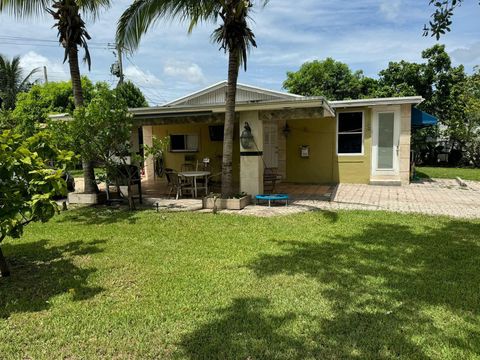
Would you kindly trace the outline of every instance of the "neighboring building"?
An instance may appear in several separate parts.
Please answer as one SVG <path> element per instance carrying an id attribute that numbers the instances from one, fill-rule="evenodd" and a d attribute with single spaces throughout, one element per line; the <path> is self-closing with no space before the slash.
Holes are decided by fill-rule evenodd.
<path id="1" fill-rule="evenodd" d="M 333 101 L 328 101 L 321 97 L 305 97 L 238 84 L 237 115 L 234 140 L 234 178 L 240 191 L 255 195 L 263 192 L 263 171 L 265 167 L 276 168 L 283 181 L 297 183 L 329 184 L 333 183 L 408 184 L 410 177 L 410 148 L 412 121 L 412 108 L 424 100 L 420 97 L 410 97 Z M 225 105 L 226 82 L 222 82 L 159 107 L 132 109 L 135 121 L 139 128 L 139 142 L 151 144 L 153 135 L 159 138 L 170 137 L 170 148 L 165 157 L 165 166 L 179 171 L 183 163 L 201 161 L 208 157 L 215 171 L 221 172 L 223 128 Z M 250 125 L 255 145 L 247 150 L 240 145 L 240 136 L 246 123 Z M 153 159 L 146 159 L 146 179 L 154 179 Z"/>

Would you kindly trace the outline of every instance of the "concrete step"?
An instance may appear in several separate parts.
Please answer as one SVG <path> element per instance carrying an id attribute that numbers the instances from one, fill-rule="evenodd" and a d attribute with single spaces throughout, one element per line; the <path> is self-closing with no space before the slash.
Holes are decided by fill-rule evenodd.
<path id="1" fill-rule="evenodd" d="M 401 180 L 399 179 L 371 179 L 369 183 L 371 185 L 393 186 L 401 186 L 402 184 Z"/>

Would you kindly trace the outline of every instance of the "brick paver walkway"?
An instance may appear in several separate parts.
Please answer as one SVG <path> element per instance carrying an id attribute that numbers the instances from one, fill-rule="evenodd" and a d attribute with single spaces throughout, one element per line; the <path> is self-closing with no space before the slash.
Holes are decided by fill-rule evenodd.
<path id="1" fill-rule="evenodd" d="M 342 210 L 383 210 L 407 213 L 419 213 L 433 215 L 443 215 L 460 218 L 480 219 L 480 182 L 466 181 L 467 188 L 461 187 L 456 180 L 440 179 L 435 179 L 428 181 L 414 183 L 404 186 L 377 186 L 357 184 L 339 184 L 332 202 L 311 199 L 301 200 L 294 200 L 288 207 L 282 206 L 258 206 L 252 205 L 240 211 L 221 211 L 227 213 L 264 217 L 286 215 L 315 210 L 327 210 L 331 211 Z M 147 206 L 151 206 L 158 201 L 160 210 L 177 211 L 199 211 L 202 207 L 202 201 L 197 199 L 150 199 L 154 202 L 145 201 Z"/>
<path id="2" fill-rule="evenodd" d="M 236 211 L 231 213 L 264 217 L 291 214 L 319 209 L 332 211 L 345 209 L 356 210 L 383 210 L 407 213 L 419 213 L 431 215 L 443 215 L 461 218 L 480 219 L 480 182 L 466 182 L 469 187 L 463 188 L 454 180 L 443 180 L 438 179 L 427 182 L 415 183 L 402 187 L 390 186 L 379 186 L 352 184 L 340 184 L 332 202 L 309 200 L 302 200 L 294 201 L 289 207 L 279 206 L 270 208 L 263 206 L 250 206 L 241 211 Z"/>

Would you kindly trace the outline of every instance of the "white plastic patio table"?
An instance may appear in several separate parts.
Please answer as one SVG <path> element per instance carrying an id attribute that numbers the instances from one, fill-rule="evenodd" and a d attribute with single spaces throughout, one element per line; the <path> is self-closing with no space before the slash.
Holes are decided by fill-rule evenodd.
<path id="1" fill-rule="evenodd" d="M 197 199 L 198 195 L 197 178 L 202 177 L 206 178 L 205 179 L 205 186 L 200 188 L 205 190 L 205 195 L 209 194 L 208 193 L 208 177 L 211 173 L 207 171 L 186 171 L 184 172 L 179 172 L 178 174 L 186 178 L 191 177 L 193 178 L 195 199 L 196 197 Z"/>

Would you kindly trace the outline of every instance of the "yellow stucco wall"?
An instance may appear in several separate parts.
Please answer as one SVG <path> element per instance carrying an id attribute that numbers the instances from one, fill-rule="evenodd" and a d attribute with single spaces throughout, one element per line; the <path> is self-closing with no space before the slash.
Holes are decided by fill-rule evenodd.
<path id="1" fill-rule="evenodd" d="M 364 111 L 364 154 L 356 156 L 337 156 L 336 151 L 336 118 L 294 120 L 287 121 L 291 131 L 287 139 L 286 152 L 287 164 L 286 181 L 298 183 L 368 183 L 370 179 L 371 165 L 371 109 L 348 109 L 348 111 Z M 301 158 L 300 153 L 300 147 L 307 144 L 310 149 L 310 158 Z"/>
<path id="2" fill-rule="evenodd" d="M 364 151 L 363 155 L 357 155 L 353 156 L 347 155 L 335 155 L 334 159 L 334 172 L 336 175 L 333 182 L 340 183 L 363 183 L 367 184 L 370 181 L 372 158 L 371 152 L 372 148 L 372 113 L 371 109 L 359 108 L 361 109 L 349 109 L 345 111 L 364 111 Z M 336 148 L 336 135 L 334 135 L 335 143 L 335 150 Z M 337 113 L 342 112 L 342 110 L 337 110 Z"/>
<path id="3" fill-rule="evenodd" d="M 167 137 L 172 134 L 199 134 L 199 152 L 185 152 L 180 153 L 167 151 L 165 158 L 165 167 L 180 171 L 183 163 L 196 163 L 196 160 L 202 161 L 206 157 L 210 158 L 213 174 L 221 172 L 221 168 L 223 148 L 223 142 L 219 141 L 211 141 L 209 134 L 209 125 L 205 124 L 181 124 L 177 125 L 163 125 L 153 126 L 153 135 L 159 138 Z M 238 124 L 236 124 L 234 132 L 233 157 L 233 172 L 234 182 L 239 183 L 239 171 L 240 165 L 239 160 L 240 156 L 239 151 L 239 145 Z M 190 157 L 194 157 L 194 161 L 186 160 Z"/>
<path id="4" fill-rule="evenodd" d="M 291 131 L 286 140 L 286 181 L 297 183 L 329 183 L 333 182 L 333 166 L 335 119 L 331 118 L 326 118 L 322 119 L 287 120 L 287 123 Z M 300 151 L 302 146 L 309 146 L 310 158 L 301 158 Z"/>

